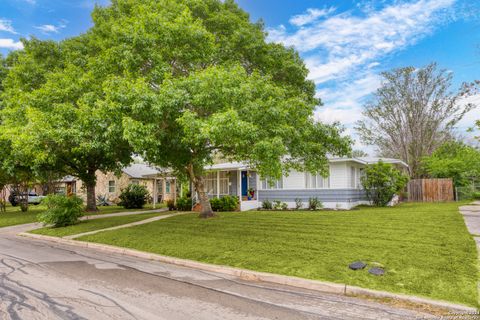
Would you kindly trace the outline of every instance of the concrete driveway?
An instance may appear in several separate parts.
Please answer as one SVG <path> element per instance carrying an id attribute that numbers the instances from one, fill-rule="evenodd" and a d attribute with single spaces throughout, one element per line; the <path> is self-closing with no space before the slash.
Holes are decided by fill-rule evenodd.
<path id="1" fill-rule="evenodd" d="M 89 249 L 74 248 L 16 237 L 17 233 L 27 230 L 28 226 L 20 226 L 0 229 L 0 319 L 189 319 L 332 319 L 413 319 L 426 315 L 354 298 L 325 294 L 281 286 L 275 286 L 262 283 L 241 281 L 232 277 L 123 256 L 109 255 Z"/>

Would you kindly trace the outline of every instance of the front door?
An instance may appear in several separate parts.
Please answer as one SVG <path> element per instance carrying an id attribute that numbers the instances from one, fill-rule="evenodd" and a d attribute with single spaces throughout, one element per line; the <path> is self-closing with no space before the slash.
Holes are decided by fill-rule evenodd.
<path id="1" fill-rule="evenodd" d="M 247 197 L 248 195 L 248 176 L 247 171 L 242 171 L 241 176 L 241 183 L 242 197 Z"/>

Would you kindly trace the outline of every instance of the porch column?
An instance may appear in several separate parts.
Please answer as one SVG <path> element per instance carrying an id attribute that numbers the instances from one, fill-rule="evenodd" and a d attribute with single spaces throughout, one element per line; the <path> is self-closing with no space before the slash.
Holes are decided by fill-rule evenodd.
<path id="1" fill-rule="evenodd" d="M 153 185 L 153 206 L 154 210 L 156 208 L 157 198 L 157 180 L 158 179 L 154 178 Z"/>
<path id="2" fill-rule="evenodd" d="M 242 201 L 242 183 L 241 170 L 237 170 L 237 194 L 239 198 L 240 204 Z"/>
<path id="3" fill-rule="evenodd" d="M 220 171 L 217 171 L 217 198 L 220 198 Z"/>

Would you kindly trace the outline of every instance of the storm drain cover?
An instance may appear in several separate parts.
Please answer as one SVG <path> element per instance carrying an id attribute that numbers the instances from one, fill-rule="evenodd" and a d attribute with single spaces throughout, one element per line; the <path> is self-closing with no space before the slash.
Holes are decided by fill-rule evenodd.
<path id="1" fill-rule="evenodd" d="M 356 262 L 354 262 L 349 265 L 349 268 L 353 270 L 358 270 L 363 269 L 367 266 L 366 265 L 364 262 L 358 261 Z"/>
<path id="2" fill-rule="evenodd" d="M 385 274 L 385 270 L 381 268 L 375 267 L 368 270 L 369 273 L 373 275 L 380 276 Z"/>

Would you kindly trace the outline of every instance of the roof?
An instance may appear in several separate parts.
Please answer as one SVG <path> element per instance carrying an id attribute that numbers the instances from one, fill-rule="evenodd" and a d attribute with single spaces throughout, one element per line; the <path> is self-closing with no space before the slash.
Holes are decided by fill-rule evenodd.
<path id="1" fill-rule="evenodd" d="M 329 162 L 334 162 L 332 163 L 341 162 L 355 162 L 366 165 L 371 164 L 377 163 L 380 161 L 385 162 L 383 163 L 397 164 L 408 168 L 408 165 L 401 160 L 392 158 L 369 157 L 349 158 L 328 158 Z M 244 170 L 248 169 L 248 165 L 244 163 L 238 162 L 228 162 L 224 163 L 210 165 L 205 167 L 205 170 Z"/>
<path id="2" fill-rule="evenodd" d="M 122 169 L 122 173 L 123 172 L 133 178 L 141 179 L 148 175 L 154 175 L 160 173 L 160 170 L 159 170 L 154 167 L 141 163 L 134 163 L 129 166 Z"/>

